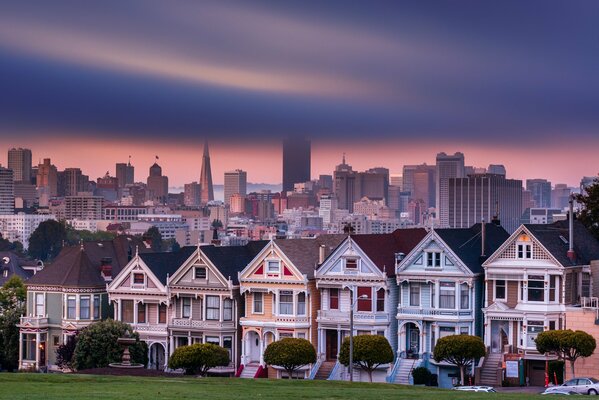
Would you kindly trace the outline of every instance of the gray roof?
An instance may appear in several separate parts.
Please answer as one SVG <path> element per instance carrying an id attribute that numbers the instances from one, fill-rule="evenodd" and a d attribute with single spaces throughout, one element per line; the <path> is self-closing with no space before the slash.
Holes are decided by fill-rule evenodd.
<path id="1" fill-rule="evenodd" d="M 590 261 L 599 259 L 599 243 L 581 222 L 574 220 L 574 249 L 576 258 L 573 263 L 567 256 L 567 252 L 569 248 L 569 237 L 568 220 L 554 222 L 551 224 L 528 224 L 524 225 L 531 233 L 552 255 L 564 267 L 576 265 L 589 265 Z"/>
<path id="2" fill-rule="evenodd" d="M 238 272 L 242 271 L 258 254 L 268 243 L 268 241 L 251 241 L 243 246 L 217 246 L 211 245 L 201 246 L 201 250 L 226 279 L 230 278 L 234 285 L 239 284 L 238 277 Z"/>
<path id="3" fill-rule="evenodd" d="M 197 248 L 192 246 L 182 247 L 178 252 L 144 253 L 139 255 L 142 260 L 148 267 L 159 281 L 164 285 L 166 285 L 166 280 L 167 276 L 172 276 L 177 269 L 190 257 Z"/>
<path id="4" fill-rule="evenodd" d="M 286 239 L 276 240 L 275 243 L 283 252 L 300 272 L 307 275 L 309 279 L 314 277 L 314 271 L 318 266 L 320 250 L 319 249 L 321 245 L 325 245 L 325 254 L 328 255 L 348 236 L 344 234 L 327 234 L 320 235 L 315 238 L 305 239 Z"/>
<path id="5" fill-rule="evenodd" d="M 0 254 L 0 286 L 4 285 L 14 274 L 25 281 L 33 276 L 33 272 L 22 268 L 22 266 L 37 266 L 38 261 L 34 260 L 28 260 L 20 257 L 15 253 L 11 251 L 2 251 Z M 5 278 L 5 271 L 7 271 Z"/>

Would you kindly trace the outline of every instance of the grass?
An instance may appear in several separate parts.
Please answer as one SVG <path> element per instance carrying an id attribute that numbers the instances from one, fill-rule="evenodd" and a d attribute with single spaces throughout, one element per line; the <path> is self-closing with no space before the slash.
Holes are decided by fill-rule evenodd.
<path id="1" fill-rule="evenodd" d="M 298 398 L 381 400 L 387 399 L 426 400 L 472 400 L 483 399 L 502 400 L 521 399 L 538 396 L 519 393 L 472 393 L 430 388 L 385 384 L 354 383 L 330 381 L 251 380 L 227 378 L 198 378 L 190 377 L 172 378 L 120 377 L 112 376 L 57 374 L 0 373 L 0 399 L 18 400 L 23 399 L 57 400 L 96 399 L 166 400 L 173 399 L 231 399 L 250 398 L 254 400 L 264 400 L 269 399 L 286 400 Z"/>

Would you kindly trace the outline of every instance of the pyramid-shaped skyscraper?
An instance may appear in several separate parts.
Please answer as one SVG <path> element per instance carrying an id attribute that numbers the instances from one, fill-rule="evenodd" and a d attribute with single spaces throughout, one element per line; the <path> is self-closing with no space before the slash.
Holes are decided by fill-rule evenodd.
<path id="1" fill-rule="evenodd" d="M 206 141 L 204 146 L 204 150 L 202 160 L 201 172 L 200 179 L 200 188 L 201 186 L 200 200 L 202 204 L 206 204 L 210 201 L 214 200 L 214 195 L 212 178 L 209 151 L 208 142 Z"/>

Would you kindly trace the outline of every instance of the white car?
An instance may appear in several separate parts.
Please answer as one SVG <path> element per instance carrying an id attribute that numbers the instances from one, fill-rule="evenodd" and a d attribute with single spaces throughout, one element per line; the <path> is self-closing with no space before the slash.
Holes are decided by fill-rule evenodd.
<path id="1" fill-rule="evenodd" d="M 567 381 L 558 387 L 573 391 L 582 394 L 595 395 L 599 394 L 599 380 L 593 378 L 583 377 L 578 378 L 574 378 Z"/>
<path id="2" fill-rule="evenodd" d="M 547 388 L 544 392 L 540 393 L 543 395 L 580 395 L 580 393 L 571 390 L 566 387 L 560 386 L 556 386 L 558 387 L 551 387 Z"/>
<path id="3" fill-rule="evenodd" d="M 459 387 L 454 387 L 453 390 L 465 391 L 482 392 L 494 393 L 496 392 L 494 388 L 490 386 L 457 386 Z"/>

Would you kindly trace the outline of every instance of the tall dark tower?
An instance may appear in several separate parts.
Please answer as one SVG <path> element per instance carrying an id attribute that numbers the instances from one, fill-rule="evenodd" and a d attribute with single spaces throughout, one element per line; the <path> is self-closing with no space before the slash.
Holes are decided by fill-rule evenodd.
<path id="1" fill-rule="evenodd" d="M 200 200 L 202 204 L 206 204 L 210 201 L 214 200 L 214 195 L 210 161 L 208 142 L 206 140 L 204 147 L 201 170 L 200 181 L 201 192 L 200 193 Z"/>
<path id="2" fill-rule="evenodd" d="M 283 191 L 292 191 L 295 183 L 299 183 L 309 181 L 311 178 L 311 144 L 309 140 L 295 137 L 284 139 L 283 144 Z"/>

